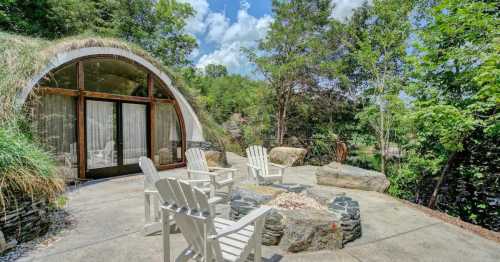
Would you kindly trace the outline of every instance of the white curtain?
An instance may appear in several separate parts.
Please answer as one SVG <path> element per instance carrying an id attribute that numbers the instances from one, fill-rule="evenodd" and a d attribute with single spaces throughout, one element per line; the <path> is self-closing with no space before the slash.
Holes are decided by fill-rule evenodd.
<path id="1" fill-rule="evenodd" d="M 108 167 L 117 165 L 116 136 L 116 107 L 114 102 L 110 102 L 87 100 L 86 107 L 87 116 L 86 117 L 87 149 L 88 167 L 90 169 Z"/>
<path id="2" fill-rule="evenodd" d="M 175 110 L 174 105 L 170 104 L 162 104 L 158 103 L 156 106 L 156 127 L 155 134 L 156 132 L 155 161 L 160 163 L 162 165 L 174 163 L 181 160 L 181 140 L 180 127 Z"/>
<path id="3" fill-rule="evenodd" d="M 146 119 L 146 105 L 138 104 L 131 104 L 123 103 L 122 105 L 123 131 L 123 164 L 129 164 L 138 163 L 139 157 L 143 156 L 147 156 L 147 137 L 146 130 L 147 126 Z"/>
<path id="4" fill-rule="evenodd" d="M 76 176 L 77 172 L 76 132 L 76 103 L 73 97 L 58 95 L 42 95 L 33 109 L 33 119 L 34 129 L 38 137 L 43 145 L 54 154 L 59 166 L 63 168 L 64 175 L 71 177 Z"/>

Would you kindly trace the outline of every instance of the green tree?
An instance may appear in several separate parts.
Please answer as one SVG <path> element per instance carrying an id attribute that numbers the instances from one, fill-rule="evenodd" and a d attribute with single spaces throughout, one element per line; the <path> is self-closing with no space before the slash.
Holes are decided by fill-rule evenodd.
<path id="1" fill-rule="evenodd" d="M 98 19 L 97 10 L 97 3 L 93 1 L 61 0 L 29 0 L 25 1 L 7 0 L 0 0 L 0 28 L 3 30 L 28 35 L 47 38 L 56 38 L 72 34 L 81 33 L 88 29 L 90 25 L 96 24 Z"/>
<path id="2" fill-rule="evenodd" d="M 228 75 L 228 73 L 227 69 L 224 65 L 214 64 L 209 64 L 204 68 L 205 74 L 206 76 L 214 78 L 223 77 Z"/>
<path id="3" fill-rule="evenodd" d="M 188 56 L 197 44 L 193 37 L 184 32 L 185 20 L 194 13 L 190 5 L 170 0 L 153 1 L 149 0 L 91 0 L 87 1 L 69 0 L 30 0 L 24 1 L 0 0 L 0 29 L 22 34 L 52 39 L 89 32 L 104 36 L 119 37 L 139 45 L 160 59 L 168 66 L 182 66 L 190 64 Z"/>
<path id="4" fill-rule="evenodd" d="M 499 131 L 498 114 L 500 77 L 499 40 L 498 4 L 482 1 L 445 0 L 424 10 L 428 16 L 419 31 L 415 45 L 418 52 L 413 58 L 411 79 L 412 83 L 407 90 L 415 99 L 415 113 L 411 116 L 415 121 L 415 143 L 412 148 L 416 151 L 421 163 L 433 163 L 427 167 L 420 165 L 419 170 L 437 177 L 428 205 L 434 208 L 442 184 L 446 179 L 447 175 L 463 163 L 475 153 L 470 148 L 478 147 L 483 141 L 498 140 Z M 489 168 L 483 169 L 488 172 L 499 172 Z M 498 154 L 498 149 L 492 149 L 493 154 Z"/>
<path id="5" fill-rule="evenodd" d="M 179 3 L 175 1 L 163 0 L 156 1 L 144 0 L 129 1 L 127 0 L 120 0 L 120 6 L 113 15 L 114 19 L 113 23 L 116 29 L 116 35 L 130 41 L 138 44 L 162 60 L 166 65 L 173 66 L 181 66 L 190 64 L 188 56 L 197 45 L 195 39 L 183 31 L 185 24 L 185 20 L 193 14 L 193 10 L 189 4 Z"/>
<path id="6" fill-rule="evenodd" d="M 292 96 L 313 87 L 319 83 L 315 73 L 319 68 L 319 54 L 316 47 L 321 41 L 321 32 L 328 23 L 328 18 L 330 14 L 330 1 L 326 0 L 304 1 L 306 0 L 288 1 L 273 0 L 273 7 L 275 18 L 265 39 L 260 42 L 259 46 L 260 56 L 250 55 L 250 59 L 254 61 L 274 92 L 276 110 L 275 114 L 276 138 L 278 144 L 283 144 L 286 132 L 289 107 Z"/>
<path id="7" fill-rule="evenodd" d="M 348 46 L 349 50 L 348 61 L 357 69 L 356 73 L 361 80 L 359 84 L 362 88 L 363 93 L 368 99 L 370 103 L 358 117 L 371 127 L 377 137 L 381 160 L 380 168 L 382 173 L 386 173 L 386 157 L 390 141 L 396 127 L 396 114 L 401 111 L 393 109 L 401 109 L 402 104 L 398 97 L 405 81 L 403 71 L 406 44 L 410 31 L 410 24 L 409 15 L 412 8 L 412 2 L 403 0 L 374 0 L 371 6 L 366 6 L 356 12 L 364 12 L 364 20 L 353 20 L 349 30 Z M 359 26 L 360 21 L 365 26 Z"/>

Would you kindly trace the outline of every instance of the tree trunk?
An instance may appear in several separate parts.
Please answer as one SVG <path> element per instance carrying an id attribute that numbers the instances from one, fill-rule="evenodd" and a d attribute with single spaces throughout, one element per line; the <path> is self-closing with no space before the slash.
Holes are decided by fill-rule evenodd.
<path id="1" fill-rule="evenodd" d="M 277 114 L 277 124 L 276 137 L 278 145 L 283 145 L 284 141 L 284 137 L 286 132 L 286 120 L 288 102 L 290 94 L 290 90 L 287 89 L 289 88 L 284 88 L 283 87 L 284 91 L 280 92 L 280 94 L 277 99 L 278 99 L 278 106 L 276 114 Z"/>
<path id="2" fill-rule="evenodd" d="M 440 187 L 443 181 L 451 166 L 455 160 L 457 154 L 455 151 L 448 159 L 446 164 L 442 170 L 441 173 L 440 177 L 435 187 L 432 195 L 429 201 L 428 206 L 430 208 L 434 208 L 436 203 L 437 197 L 439 190 Z"/>
<path id="3" fill-rule="evenodd" d="M 381 173 L 385 174 L 385 153 L 386 149 L 385 138 L 385 125 L 384 123 L 385 119 L 385 114 L 384 110 L 383 99 L 381 98 L 379 107 L 380 113 L 380 126 L 379 135 L 380 145 L 381 165 Z"/>
<path id="4" fill-rule="evenodd" d="M 280 103 L 278 107 L 277 118 L 277 131 L 276 136 L 278 145 L 282 145 L 284 142 L 284 137 L 286 130 L 286 105 Z"/>

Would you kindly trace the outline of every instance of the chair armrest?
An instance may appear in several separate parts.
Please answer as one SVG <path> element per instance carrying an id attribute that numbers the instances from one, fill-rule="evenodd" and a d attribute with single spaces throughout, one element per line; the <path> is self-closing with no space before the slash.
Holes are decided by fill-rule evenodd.
<path id="1" fill-rule="evenodd" d="M 237 170 L 238 169 L 231 168 L 215 167 L 209 167 L 210 170 L 221 171 L 232 172 L 236 172 Z"/>
<path id="2" fill-rule="evenodd" d="M 277 167 L 281 169 L 285 169 L 286 167 L 287 166 L 277 164 L 275 163 L 269 162 L 269 164 L 275 167 Z"/>
<path id="3" fill-rule="evenodd" d="M 255 221 L 260 218 L 264 218 L 264 217 L 267 213 L 271 211 L 272 207 L 270 207 L 263 206 L 259 208 L 252 211 L 239 220 L 234 224 L 224 229 L 220 232 L 215 235 L 212 235 L 208 237 L 211 239 L 215 239 L 226 236 L 230 234 L 234 233 L 244 228 Z"/>
<path id="4" fill-rule="evenodd" d="M 211 172 L 196 170 L 189 170 L 188 168 L 187 172 L 190 173 L 196 174 L 209 175 L 209 176 L 214 175 L 214 174 L 215 173 Z"/>
<path id="5" fill-rule="evenodd" d="M 223 201 L 224 199 L 221 197 L 211 197 L 213 198 L 209 198 L 208 201 L 208 205 L 210 206 L 215 205 Z"/>
<path id="6" fill-rule="evenodd" d="M 190 184 L 195 183 L 211 182 L 210 181 L 209 179 L 191 179 L 189 180 L 181 180 L 183 181 Z"/>

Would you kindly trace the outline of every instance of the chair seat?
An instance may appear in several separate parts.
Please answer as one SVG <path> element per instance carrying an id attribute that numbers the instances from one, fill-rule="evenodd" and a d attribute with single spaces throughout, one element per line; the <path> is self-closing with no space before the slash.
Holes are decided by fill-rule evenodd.
<path id="1" fill-rule="evenodd" d="M 254 227 L 249 225 L 237 232 L 218 239 L 221 247 L 222 255 L 225 261 L 235 261 L 240 258 L 241 255 L 248 243 L 254 231 Z M 219 232 L 231 225 L 235 224 L 236 222 L 220 218 L 215 218 L 214 223 L 217 232 Z"/>

